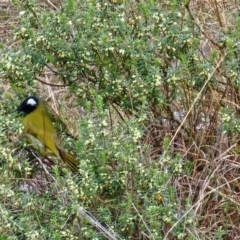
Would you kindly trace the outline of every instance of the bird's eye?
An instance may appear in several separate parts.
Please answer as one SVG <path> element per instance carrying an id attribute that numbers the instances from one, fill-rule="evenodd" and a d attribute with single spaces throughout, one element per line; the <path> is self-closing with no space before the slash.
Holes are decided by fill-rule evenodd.
<path id="1" fill-rule="evenodd" d="M 37 103 L 33 98 L 30 98 L 29 100 L 28 98 L 27 105 L 35 106 Z"/>

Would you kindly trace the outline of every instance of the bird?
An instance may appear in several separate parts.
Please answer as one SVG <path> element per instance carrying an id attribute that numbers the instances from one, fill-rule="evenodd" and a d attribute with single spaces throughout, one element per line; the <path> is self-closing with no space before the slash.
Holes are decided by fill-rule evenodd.
<path id="1" fill-rule="evenodd" d="M 78 170 L 78 166 L 79 162 L 73 155 L 64 150 L 60 142 L 60 140 L 54 127 L 48 115 L 45 103 L 43 100 L 36 96 L 31 96 L 24 99 L 20 104 L 15 111 L 19 112 L 23 112 L 24 116 L 22 120 L 22 124 L 24 128 L 23 132 L 27 136 L 27 140 L 41 155 L 46 156 L 55 156 L 62 160 L 73 173 L 76 173 Z"/>

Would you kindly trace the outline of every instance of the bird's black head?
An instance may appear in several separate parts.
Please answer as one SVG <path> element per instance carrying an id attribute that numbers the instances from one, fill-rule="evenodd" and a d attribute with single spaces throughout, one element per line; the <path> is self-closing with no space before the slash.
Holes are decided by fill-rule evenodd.
<path id="1" fill-rule="evenodd" d="M 30 113 L 36 109 L 39 103 L 39 99 L 38 98 L 34 96 L 31 96 L 29 97 L 24 100 L 23 101 L 17 108 L 16 110 L 20 112 L 25 112 L 23 113 L 28 114 Z"/>

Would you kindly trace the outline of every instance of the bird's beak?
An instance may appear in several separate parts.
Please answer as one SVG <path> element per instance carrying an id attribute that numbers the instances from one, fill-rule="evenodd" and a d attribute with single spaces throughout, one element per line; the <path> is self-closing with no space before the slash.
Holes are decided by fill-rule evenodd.
<path id="1" fill-rule="evenodd" d="M 18 112 L 19 111 L 19 107 L 18 107 L 12 111 L 10 112 L 13 113 Z"/>

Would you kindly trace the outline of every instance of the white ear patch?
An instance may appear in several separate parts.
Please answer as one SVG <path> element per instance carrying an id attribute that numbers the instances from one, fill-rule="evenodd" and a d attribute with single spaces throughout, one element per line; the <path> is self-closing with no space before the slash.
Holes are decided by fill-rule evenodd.
<path id="1" fill-rule="evenodd" d="M 35 106 L 37 103 L 33 98 L 30 98 L 29 100 L 28 98 L 27 105 Z"/>

